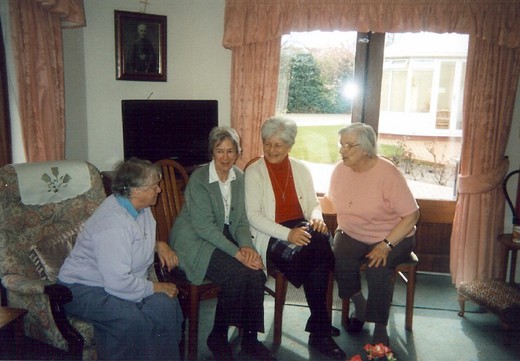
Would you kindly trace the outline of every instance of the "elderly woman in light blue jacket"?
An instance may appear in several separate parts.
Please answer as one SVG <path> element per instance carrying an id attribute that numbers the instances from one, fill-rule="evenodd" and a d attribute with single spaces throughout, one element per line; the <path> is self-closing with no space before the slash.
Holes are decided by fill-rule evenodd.
<path id="1" fill-rule="evenodd" d="M 71 289 L 73 300 L 64 306 L 68 314 L 93 322 L 98 360 L 180 360 L 179 345 L 182 336 L 181 327 L 183 316 L 177 297 L 178 291 L 174 284 L 163 282 L 152 282 L 147 276 L 156 250 L 162 265 L 170 269 L 178 263 L 177 256 L 165 242 L 156 242 L 156 223 L 149 207 L 155 204 L 161 190 L 158 184 L 161 179 L 161 169 L 147 160 L 131 159 L 118 165 L 112 186 L 113 194 L 104 201 L 87 221 L 78 236 L 74 247 L 59 271 L 58 282 Z"/>
<path id="2" fill-rule="evenodd" d="M 243 330 L 241 350 L 256 360 L 270 360 L 274 359 L 270 352 L 257 338 L 257 332 L 264 332 L 263 291 L 266 277 L 263 271 L 264 267 L 259 254 L 254 247 L 245 210 L 243 172 L 234 165 L 240 153 L 239 135 L 232 127 L 216 127 L 209 134 L 209 151 L 212 157 L 211 162 L 193 172 L 185 192 L 185 205 L 174 223 L 170 237 L 170 244 L 179 256 L 179 266 L 186 274 L 189 281 L 200 285 L 205 277 L 221 287 L 217 303 L 213 328 L 207 340 L 207 345 L 217 360 L 233 360 L 234 356 L 227 337 L 229 325 L 240 326 Z"/>

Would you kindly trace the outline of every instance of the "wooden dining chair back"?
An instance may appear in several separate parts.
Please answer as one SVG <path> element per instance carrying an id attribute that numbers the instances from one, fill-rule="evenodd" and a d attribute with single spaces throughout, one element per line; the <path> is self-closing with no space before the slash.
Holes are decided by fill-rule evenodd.
<path id="1" fill-rule="evenodd" d="M 179 163 L 170 159 L 165 159 L 155 162 L 162 169 L 162 178 L 159 184 L 161 192 L 158 196 L 156 206 L 150 207 L 157 223 L 157 240 L 163 241 L 167 242 L 170 231 L 177 216 L 180 212 L 184 203 L 184 191 L 187 185 L 189 178 L 188 174 L 184 167 Z"/>
<path id="2" fill-rule="evenodd" d="M 220 289 L 217 285 L 206 279 L 201 285 L 195 285 L 188 280 L 183 272 L 176 267 L 172 272 L 166 272 L 160 269 L 156 272 L 162 281 L 166 281 L 175 283 L 179 291 L 179 298 L 185 319 L 188 321 L 188 331 L 187 336 L 183 332 L 183 338 L 181 342 L 181 355 L 184 356 L 185 350 L 185 344 L 187 340 L 187 356 L 188 360 L 197 360 L 198 343 L 199 303 L 202 301 L 218 297 Z M 162 191 L 159 195 L 156 205 L 151 207 L 153 213 L 157 222 L 157 240 L 167 242 L 169 234 L 177 216 L 180 212 L 185 201 L 184 194 L 189 179 L 188 174 L 184 167 L 179 163 L 173 160 L 167 159 L 156 161 L 156 163 L 161 168 L 163 176 L 159 184 Z"/>

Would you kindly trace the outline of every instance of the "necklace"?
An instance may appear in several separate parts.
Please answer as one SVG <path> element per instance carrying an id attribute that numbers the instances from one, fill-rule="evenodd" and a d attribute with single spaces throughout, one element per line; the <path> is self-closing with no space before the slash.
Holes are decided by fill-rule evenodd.
<path id="1" fill-rule="evenodd" d="M 276 185 L 280 191 L 282 196 L 282 201 L 285 202 L 285 195 L 287 191 L 288 184 L 290 176 L 290 163 L 291 162 L 287 161 L 287 174 L 285 178 L 285 184 L 283 190 L 280 185 L 274 172 L 271 168 L 271 166 L 268 166 L 269 176 L 270 174 L 271 179 L 273 179 Z"/>

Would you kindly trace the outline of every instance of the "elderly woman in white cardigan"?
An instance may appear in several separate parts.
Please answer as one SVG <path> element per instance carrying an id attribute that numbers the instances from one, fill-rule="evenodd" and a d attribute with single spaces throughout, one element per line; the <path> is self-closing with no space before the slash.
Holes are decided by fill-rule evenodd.
<path id="1" fill-rule="evenodd" d="M 345 354 L 332 338 L 332 333 L 336 335 L 339 331 L 331 326 L 331 320 L 326 308 L 326 297 L 329 273 L 334 269 L 334 259 L 330 242 L 330 234 L 324 222 L 310 173 L 303 163 L 288 156 L 295 141 L 297 130 L 296 124 L 290 119 L 275 117 L 267 120 L 262 126 L 261 133 L 263 144 L 264 157 L 248 166 L 245 173 L 246 201 L 246 208 L 255 247 L 263 257 L 264 263 L 272 262 L 281 270 L 292 284 L 297 287 L 303 286 L 311 314 L 307 322 L 306 329 L 310 334 L 309 345 L 329 358 L 344 359 Z"/>

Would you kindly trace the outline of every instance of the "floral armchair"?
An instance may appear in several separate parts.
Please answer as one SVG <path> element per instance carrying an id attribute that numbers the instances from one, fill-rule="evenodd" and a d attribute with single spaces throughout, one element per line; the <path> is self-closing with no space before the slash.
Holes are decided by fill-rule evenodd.
<path id="1" fill-rule="evenodd" d="M 93 343 L 93 328 L 91 324 L 73 318 L 67 319 L 62 306 L 73 298 L 67 288 L 54 284 L 61 264 L 73 245 L 77 233 L 80 227 L 106 197 L 99 171 L 89 163 L 77 161 L 59 161 L 57 162 L 27 163 L 22 165 L 7 165 L 0 169 L 0 276 L 8 306 L 27 309 L 28 313 L 24 319 L 24 329 L 27 336 L 67 351 L 74 357 L 86 359 L 95 359 L 96 355 Z"/>

